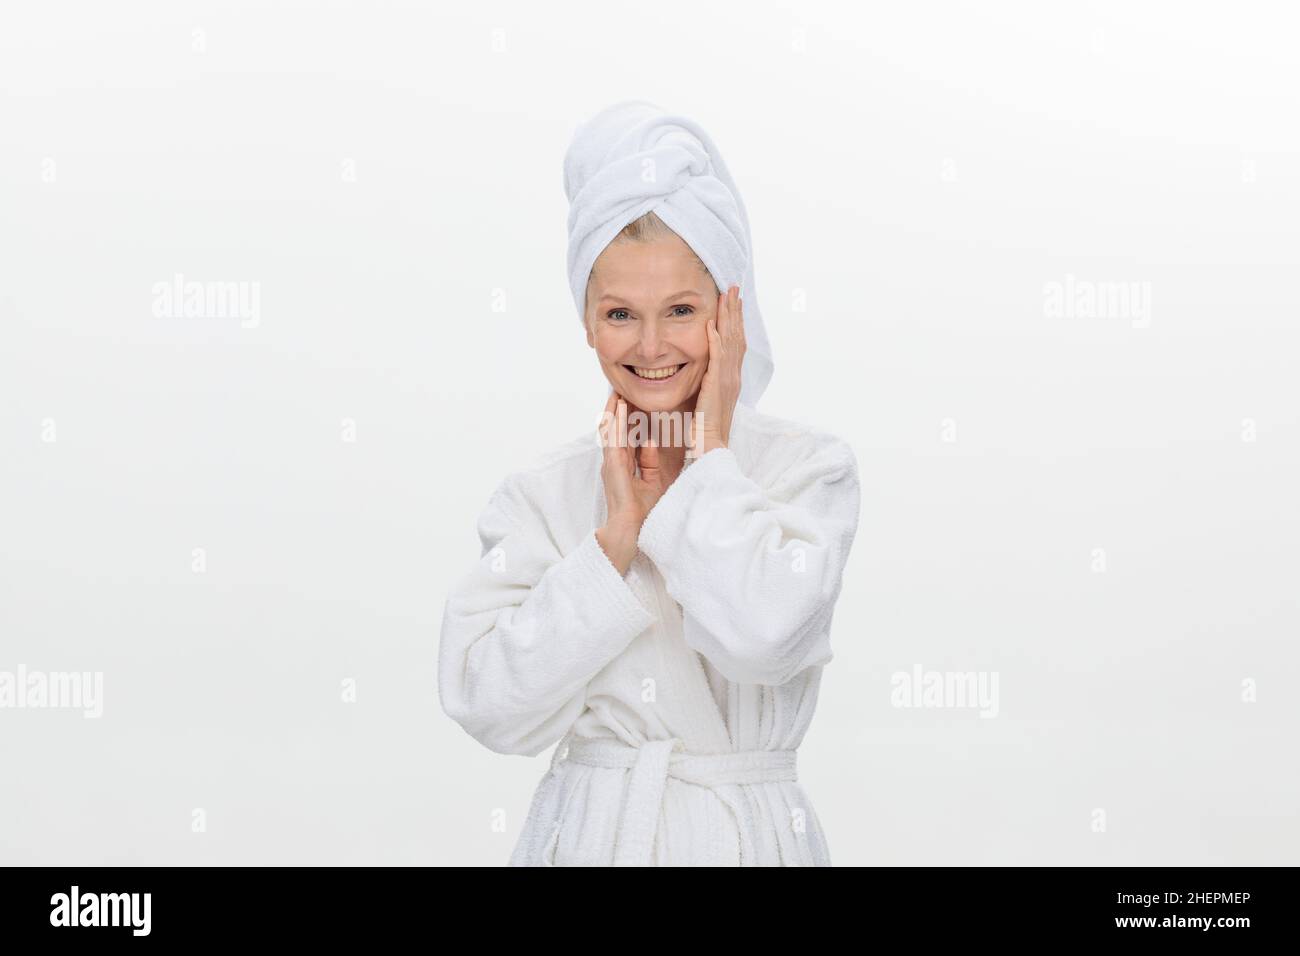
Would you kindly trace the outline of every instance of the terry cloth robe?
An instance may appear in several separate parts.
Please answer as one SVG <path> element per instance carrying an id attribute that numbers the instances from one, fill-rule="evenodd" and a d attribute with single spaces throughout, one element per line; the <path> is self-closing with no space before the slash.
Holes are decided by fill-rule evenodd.
<path id="1" fill-rule="evenodd" d="M 594 535 L 607 516 L 596 433 L 571 441 L 500 484 L 478 521 L 482 558 L 446 600 L 437 674 L 442 706 L 467 732 L 496 753 L 531 755 L 556 747 L 508 863 L 513 866 L 630 865 L 831 865 L 827 842 L 810 799 L 796 779 L 796 752 L 812 720 L 823 666 L 831 660 L 830 623 L 859 517 L 859 482 L 854 452 L 836 436 L 737 404 L 727 448 L 715 448 L 688 464 L 655 505 L 640 529 L 637 554 L 625 578 L 612 565 Z"/>

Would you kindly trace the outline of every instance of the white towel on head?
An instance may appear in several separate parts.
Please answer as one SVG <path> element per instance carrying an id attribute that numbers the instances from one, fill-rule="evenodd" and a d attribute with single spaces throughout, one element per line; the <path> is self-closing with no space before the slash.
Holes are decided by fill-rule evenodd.
<path id="1" fill-rule="evenodd" d="M 570 204 L 568 262 L 571 287 L 580 320 L 585 313 L 586 286 L 595 260 L 625 225 L 651 211 L 688 244 L 706 266 L 722 293 L 738 284 L 743 299 L 746 346 L 739 402 L 754 406 L 772 377 L 773 359 L 755 289 L 750 228 L 743 200 L 716 146 L 699 124 L 642 100 L 628 100 L 609 106 L 578 127 L 564 160 L 564 186 Z"/>

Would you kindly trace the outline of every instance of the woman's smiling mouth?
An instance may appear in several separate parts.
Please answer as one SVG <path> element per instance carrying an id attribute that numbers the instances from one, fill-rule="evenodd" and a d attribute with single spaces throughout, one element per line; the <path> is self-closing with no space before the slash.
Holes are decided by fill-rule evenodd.
<path id="1" fill-rule="evenodd" d="M 673 378 L 687 363 L 668 366 L 658 368 L 644 368 L 628 365 L 623 366 L 643 381 L 652 382 L 661 382 Z"/>

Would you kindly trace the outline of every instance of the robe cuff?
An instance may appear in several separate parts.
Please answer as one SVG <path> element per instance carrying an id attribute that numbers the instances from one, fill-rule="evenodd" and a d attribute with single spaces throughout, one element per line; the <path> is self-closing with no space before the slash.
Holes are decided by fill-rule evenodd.
<path id="1" fill-rule="evenodd" d="M 633 634 L 639 634 L 657 620 L 644 606 L 603 550 L 593 529 L 569 556 L 584 568 L 593 585 L 590 597 L 606 610 L 611 618 L 622 621 Z"/>
<path id="2" fill-rule="evenodd" d="M 670 565 L 680 531 L 688 517 L 696 499 L 715 483 L 722 474 L 728 472 L 744 477 L 734 451 L 725 445 L 709 451 L 695 460 L 681 472 L 652 508 L 642 525 L 638 538 L 638 547 L 662 570 Z"/>

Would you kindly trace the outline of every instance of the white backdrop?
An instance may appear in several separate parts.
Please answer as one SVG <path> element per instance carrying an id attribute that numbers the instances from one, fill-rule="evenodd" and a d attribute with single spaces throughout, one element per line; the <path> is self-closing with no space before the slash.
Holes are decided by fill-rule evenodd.
<path id="1" fill-rule="evenodd" d="M 647 98 L 699 120 L 716 138 L 750 206 L 760 296 L 777 361 L 761 410 L 815 424 L 851 440 L 863 473 L 863 509 L 816 715 L 799 767 L 838 864 L 1296 864 L 1300 775 L 1295 757 L 1300 507 L 1300 284 L 1300 71 L 1285 5 L 823 4 L 661 5 L 186 3 L 170 2 L 5 5 L 0 18 L 0 674 L 101 673 L 100 717 L 69 707 L 0 708 L 0 862 L 12 864 L 505 863 L 547 759 L 493 755 L 442 714 L 435 689 L 438 626 L 447 589 L 479 556 L 474 520 L 501 477 L 593 425 L 606 393 L 566 288 L 562 154 L 575 125 L 616 98 Z M 895 707 L 893 674 L 914 670 L 997 676 L 998 710 Z M 165 288 L 181 282 L 235 283 L 245 310 L 168 311 Z"/>

